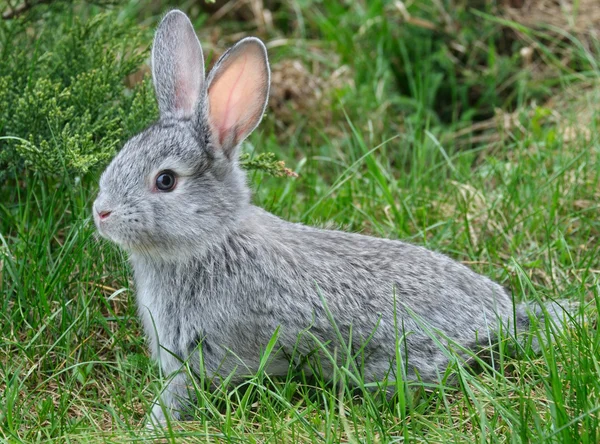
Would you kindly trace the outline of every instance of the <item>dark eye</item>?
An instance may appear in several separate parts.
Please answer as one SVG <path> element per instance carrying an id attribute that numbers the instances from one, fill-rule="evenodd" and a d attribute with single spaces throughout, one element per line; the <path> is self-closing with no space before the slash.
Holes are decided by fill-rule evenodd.
<path id="1" fill-rule="evenodd" d="M 175 187 L 176 183 L 176 179 L 175 174 L 171 171 L 166 171 L 160 172 L 156 179 L 156 188 L 161 191 L 166 191 L 164 192 L 172 191 Z"/>

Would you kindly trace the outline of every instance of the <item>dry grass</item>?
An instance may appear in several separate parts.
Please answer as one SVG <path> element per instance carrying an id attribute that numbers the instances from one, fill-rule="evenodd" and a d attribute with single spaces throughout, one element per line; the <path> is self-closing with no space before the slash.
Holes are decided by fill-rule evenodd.
<path id="1" fill-rule="evenodd" d="M 546 28 L 554 28 L 574 34 L 578 37 L 584 39 L 588 37 L 598 38 L 600 34 L 600 3 L 596 0 L 505 0 L 503 13 L 507 18 L 529 28 L 536 28 L 542 26 Z"/>
<path id="2" fill-rule="evenodd" d="M 492 118 L 472 124 L 446 136 L 443 142 L 455 144 L 459 147 L 463 147 L 475 145 L 489 144 L 491 149 L 508 140 L 520 140 L 531 132 L 530 124 L 532 120 L 536 119 L 536 125 L 555 127 L 560 138 L 566 144 L 578 144 L 591 142 L 595 136 L 592 129 L 599 121 L 599 112 L 596 104 L 598 99 L 598 85 L 596 81 L 584 83 L 579 82 L 574 86 L 564 88 L 543 104 L 532 103 L 528 107 L 519 109 L 511 112 L 498 109 Z"/>
<path id="3" fill-rule="evenodd" d="M 281 139 L 285 139 L 295 132 L 298 121 L 308 120 L 322 122 L 326 133 L 336 133 L 332 125 L 332 115 L 331 111 L 337 90 L 352 84 L 350 68 L 344 65 L 337 69 L 332 73 L 327 72 L 321 63 L 314 60 L 310 67 L 300 59 L 285 59 L 273 65 L 272 70 L 269 111 L 273 113 L 275 122 L 279 130 L 278 134 Z M 340 59 L 334 54 L 325 55 L 331 60 Z"/>

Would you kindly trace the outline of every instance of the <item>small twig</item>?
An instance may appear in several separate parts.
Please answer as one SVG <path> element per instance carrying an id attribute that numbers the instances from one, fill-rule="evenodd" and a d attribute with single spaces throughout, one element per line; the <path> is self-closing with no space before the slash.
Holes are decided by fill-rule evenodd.
<path id="1" fill-rule="evenodd" d="M 208 18 L 207 23 L 211 24 L 219 21 L 223 17 L 227 14 L 234 11 L 242 6 L 242 2 L 238 0 L 235 1 L 227 2 L 211 16 Z"/>
<path id="2" fill-rule="evenodd" d="M 2 14 L 2 18 L 5 20 L 9 20 L 15 18 L 35 6 L 46 3 L 50 3 L 54 0 L 38 0 L 37 2 L 31 3 L 27 0 L 16 7 L 10 9 Z"/>
<path id="3" fill-rule="evenodd" d="M 396 1 L 394 4 L 395 8 L 400 12 L 404 21 L 412 25 L 430 30 L 438 30 L 439 27 L 435 24 L 427 20 L 416 17 L 411 16 L 406 7 L 402 1 Z"/>

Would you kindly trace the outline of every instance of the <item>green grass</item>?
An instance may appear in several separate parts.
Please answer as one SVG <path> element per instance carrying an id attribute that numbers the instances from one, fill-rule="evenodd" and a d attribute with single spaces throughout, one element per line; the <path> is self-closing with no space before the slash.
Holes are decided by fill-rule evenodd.
<path id="1" fill-rule="evenodd" d="M 600 340 L 596 332 L 600 269 L 600 150 L 598 106 L 600 99 L 599 41 L 585 45 L 575 37 L 562 40 L 548 31 L 527 31 L 537 43 L 539 62 L 549 73 L 540 78 L 532 66 L 523 68 L 517 40 L 507 50 L 496 18 L 458 8 L 445 12 L 464 29 L 449 36 L 402 23 L 392 4 L 376 1 L 343 6 L 338 2 L 294 2 L 273 11 L 274 28 L 264 37 L 268 42 L 285 36 L 289 42 L 269 49 L 273 64 L 291 57 L 320 70 L 317 78 L 328 79 L 342 64 L 347 66 L 343 83 L 329 85 L 330 98 L 317 108 L 294 110 L 285 122 L 273 109 L 245 146 L 246 153 L 273 152 L 300 176 L 296 178 L 273 178 L 256 171 L 249 174 L 257 204 L 287 219 L 315 225 L 332 225 L 381 237 L 407 240 L 445 253 L 510 288 L 517 300 L 568 298 L 588 304 L 539 356 L 522 349 L 518 360 L 501 353 L 495 367 L 476 374 L 456 367 L 458 384 L 429 386 L 398 381 L 399 394 L 390 402 L 363 388 L 350 361 L 338 367 L 334 381 L 306 377 L 292 367 L 287 378 L 272 380 L 262 372 L 227 393 L 210 393 L 199 380 L 195 421 L 174 425 L 158 435 L 172 441 L 217 440 L 233 442 L 569 442 L 596 443 L 600 441 Z M 129 442 L 154 436 L 144 429 L 145 414 L 165 381 L 148 357 L 134 305 L 135 292 L 124 253 L 96 237 L 89 210 L 97 189 L 97 175 L 46 178 L 38 172 L 17 172 L 0 186 L 0 435 L 1 441 Z M 225 36 L 240 32 L 255 33 L 251 25 L 226 17 L 217 24 Z M 410 13 L 442 23 L 438 2 L 423 2 Z M 207 16 L 198 15 L 199 35 L 205 42 L 216 25 L 201 26 Z M 476 128 L 494 115 L 494 107 L 503 110 L 496 124 Z M 449 52 L 449 39 L 468 48 L 464 54 Z M 536 333 L 546 338 L 552 325 L 542 324 Z M 131 3 L 124 11 L 142 15 Z"/>

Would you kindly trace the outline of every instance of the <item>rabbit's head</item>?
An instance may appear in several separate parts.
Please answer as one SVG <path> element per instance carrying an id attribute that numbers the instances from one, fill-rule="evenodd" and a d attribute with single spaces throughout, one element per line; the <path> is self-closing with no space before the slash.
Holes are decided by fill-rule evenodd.
<path id="1" fill-rule="evenodd" d="M 249 205 L 249 193 L 244 174 L 237 164 L 238 146 L 260 122 L 267 102 L 270 76 L 266 50 L 260 39 L 245 38 L 224 53 L 205 80 L 202 49 L 189 19 L 181 11 L 172 11 L 164 17 L 156 33 L 152 50 L 152 73 L 160 114 L 158 122 L 128 141 L 101 176 L 99 194 L 93 206 L 94 219 L 100 234 L 134 253 L 164 256 L 182 255 L 223 236 Z"/>

